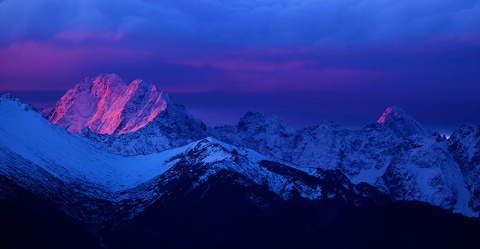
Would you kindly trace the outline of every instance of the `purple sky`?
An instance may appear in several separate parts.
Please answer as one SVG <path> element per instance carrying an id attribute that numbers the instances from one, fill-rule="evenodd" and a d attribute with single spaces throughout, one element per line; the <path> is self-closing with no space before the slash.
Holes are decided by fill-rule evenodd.
<path id="1" fill-rule="evenodd" d="M 183 103 L 196 116 L 211 126 L 235 122 L 247 111 L 261 111 L 282 117 L 298 128 L 318 124 L 325 120 L 333 120 L 348 128 L 359 128 L 377 119 L 388 105 L 398 105 L 427 127 L 447 134 L 464 123 L 480 124 L 480 0 L 253 0 L 184 0 L 180 1 L 130 0 L 107 1 L 57 0 L 0 0 L 0 92 L 12 92 L 26 102 L 41 107 L 51 106 L 68 89 L 86 77 L 93 77 L 103 73 L 116 73 L 127 82 L 141 78 L 169 91 L 177 102 Z"/>

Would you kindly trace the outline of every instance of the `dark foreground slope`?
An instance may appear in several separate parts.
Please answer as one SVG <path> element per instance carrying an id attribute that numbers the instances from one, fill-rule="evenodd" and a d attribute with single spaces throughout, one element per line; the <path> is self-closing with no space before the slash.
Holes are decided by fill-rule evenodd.
<path id="1" fill-rule="evenodd" d="M 75 220 L 49 205 L 19 190 L 28 201 L 0 202 L 0 248 L 254 248 L 480 248 L 480 224 L 469 218 L 451 213 L 428 204 L 416 202 L 396 202 L 358 207 L 354 207 L 339 200 L 313 201 L 295 197 L 285 201 L 265 189 L 260 188 L 244 188 L 245 180 L 241 176 L 221 171 L 216 177 L 210 179 L 200 187 L 186 194 L 178 192 L 161 198 L 133 219 L 114 225 L 102 227 L 93 227 Z"/>
<path id="2" fill-rule="evenodd" d="M 252 203 L 250 197 L 253 193 L 236 183 L 235 176 L 229 176 L 233 179 L 226 181 L 210 181 L 202 187 L 181 198 L 164 199 L 151 206 L 137 217 L 120 225 L 112 230 L 101 232 L 105 243 L 115 248 L 480 248 L 480 224 L 469 218 L 451 213 L 428 204 L 416 202 L 394 202 L 386 204 L 360 207 L 354 207 L 344 203 L 340 200 L 314 201 L 297 198 L 284 201 L 272 195 L 263 195 L 265 204 L 261 207 Z"/>
<path id="3" fill-rule="evenodd" d="M 101 248 L 97 236 L 89 229 L 85 223 L 76 220 L 61 211 L 54 205 L 41 199 L 30 192 L 20 187 L 10 180 L 0 176 L 0 184 L 2 187 L 0 197 L 0 248 L 94 248 Z"/>

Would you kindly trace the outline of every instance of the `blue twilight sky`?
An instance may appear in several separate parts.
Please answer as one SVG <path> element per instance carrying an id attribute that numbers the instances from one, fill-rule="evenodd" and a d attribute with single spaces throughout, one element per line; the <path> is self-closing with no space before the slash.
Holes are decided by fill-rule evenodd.
<path id="1" fill-rule="evenodd" d="M 99 0 L 2 0 L 0 4 L 0 92 L 13 92 L 24 101 L 41 108 L 52 105 L 68 89 L 85 77 L 93 77 L 101 73 L 116 73 L 127 82 L 140 78 L 156 84 L 158 88 L 167 90 L 194 115 L 210 125 L 234 123 L 247 111 L 261 111 L 282 117 L 298 128 L 318 124 L 325 120 L 333 120 L 348 128 L 359 128 L 377 119 L 388 105 L 398 105 L 427 127 L 447 134 L 464 123 L 480 124 L 480 0 L 213 0 L 119 0 L 115 1 Z"/>

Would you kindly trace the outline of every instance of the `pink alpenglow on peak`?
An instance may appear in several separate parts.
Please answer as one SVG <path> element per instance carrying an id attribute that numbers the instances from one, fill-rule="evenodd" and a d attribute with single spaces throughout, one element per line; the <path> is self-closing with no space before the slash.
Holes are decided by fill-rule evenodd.
<path id="1" fill-rule="evenodd" d="M 395 117 L 399 119 L 403 117 L 404 115 L 403 111 L 399 108 L 395 106 L 389 106 L 391 107 L 387 107 L 387 108 L 382 115 L 377 121 L 377 123 L 384 124 L 387 120 L 388 117 Z"/>
<path id="2" fill-rule="evenodd" d="M 391 106 L 386 109 L 382 115 L 377 121 L 377 123 L 388 128 L 398 135 L 406 136 L 417 135 L 429 136 L 433 134 L 433 133 L 424 127 L 418 122 L 397 106 Z"/>
<path id="3" fill-rule="evenodd" d="M 94 78 L 87 78 L 68 91 L 56 104 L 49 117 L 51 122 L 64 128 L 73 133 L 78 133 L 87 127 L 95 133 L 104 134 L 121 134 L 133 132 L 143 127 L 153 120 L 160 113 L 166 109 L 169 97 L 165 91 L 159 92 L 154 85 L 138 79 L 127 85 L 115 74 L 103 74 Z"/>

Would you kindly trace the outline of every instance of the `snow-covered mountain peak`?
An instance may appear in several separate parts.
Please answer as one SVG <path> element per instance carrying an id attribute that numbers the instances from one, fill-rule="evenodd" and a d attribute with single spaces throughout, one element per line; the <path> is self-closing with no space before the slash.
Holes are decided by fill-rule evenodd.
<path id="1" fill-rule="evenodd" d="M 88 128 L 92 131 L 99 134 L 121 134 L 133 132 L 143 127 L 156 118 L 158 114 L 166 109 L 168 104 L 173 102 L 166 92 L 159 92 L 155 85 L 140 79 L 134 80 L 131 84 L 127 85 L 116 74 L 103 74 L 93 78 L 87 78 L 68 91 L 58 102 L 48 118 L 51 122 L 60 126 L 73 133 L 81 132 L 84 128 Z"/>
<path id="2" fill-rule="evenodd" d="M 381 117 L 377 120 L 378 123 L 383 124 L 390 122 L 395 122 L 395 120 L 402 119 L 409 119 L 410 117 L 409 115 L 405 113 L 402 109 L 397 106 L 389 106 L 384 112 Z"/>
<path id="3" fill-rule="evenodd" d="M 340 124 L 334 121 L 323 121 L 318 127 L 318 128 L 323 129 L 334 129 L 332 130 L 344 129 Z"/>
<path id="4" fill-rule="evenodd" d="M 396 105 L 388 107 L 377 121 L 377 123 L 383 126 L 387 127 L 397 135 L 407 137 L 413 135 L 429 136 L 433 133 L 427 129 Z"/>
<path id="5" fill-rule="evenodd" d="M 10 93 L 6 93 L 1 95 L 0 94 L 0 99 L 6 99 L 13 100 L 17 100 L 19 99 L 15 97 Z"/>
<path id="6" fill-rule="evenodd" d="M 162 90 L 161 93 L 162 97 L 167 103 L 168 104 L 172 103 L 173 102 L 174 102 L 171 98 L 170 94 L 165 90 Z"/>
<path id="7" fill-rule="evenodd" d="M 34 111 L 35 109 L 34 107 L 30 105 L 23 102 L 19 99 L 10 93 L 7 93 L 0 95 L 0 113 L 1 111 L 8 112 L 17 112 L 17 110 Z"/>
<path id="8" fill-rule="evenodd" d="M 18 102 L 19 104 L 23 104 L 20 100 L 10 93 L 7 93 L 0 95 L 0 101 L 4 100 L 7 101 Z"/>
<path id="9" fill-rule="evenodd" d="M 260 112 L 247 112 L 240 120 L 237 127 L 242 130 L 249 130 L 254 132 L 254 130 L 269 131 L 280 131 L 286 133 L 291 133 L 295 132 L 295 128 L 294 128 L 288 123 L 282 119 L 276 116 L 270 116 Z"/>
<path id="10" fill-rule="evenodd" d="M 121 92 L 127 85 L 126 84 L 120 77 L 115 74 L 102 74 L 91 80 L 92 80 L 92 82 L 91 91 L 94 96 L 102 97 L 104 95 L 108 94 Z M 87 83 L 87 87 L 90 80 L 86 80 L 82 82 L 81 81 L 80 85 Z"/>
<path id="11" fill-rule="evenodd" d="M 87 79 L 71 91 L 64 103 L 73 105 L 91 100 L 97 101 L 89 122 L 98 114 L 104 123 L 115 121 L 112 110 L 122 109 L 119 113 L 121 121 L 113 135 L 90 133 L 89 127 L 84 127 L 84 134 L 73 135 L 50 123 L 30 106 L 7 94 L 0 97 L 0 176 L 17 181 L 19 185 L 62 205 L 68 201 L 74 204 L 66 211 L 78 218 L 102 206 L 104 200 L 113 202 L 111 211 L 130 206 L 129 216 L 139 212 L 176 186 L 182 186 L 183 190 L 192 191 L 213 181 L 229 179 L 246 187 L 252 186 L 272 193 L 284 200 L 298 195 L 308 199 L 332 198 L 348 191 L 357 195 L 360 189 L 369 184 L 396 200 L 411 200 L 422 201 L 470 216 L 478 216 L 480 209 L 479 163 L 480 159 L 480 126 L 465 126 L 453 133 L 449 141 L 439 140 L 434 136 L 424 136 L 429 132 L 398 108 L 389 108 L 382 122 L 374 123 L 364 129 L 352 130 L 344 129 L 334 122 L 325 122 L 318 126 L 295 130 L 281 119 L 260 113 L 248 112 L 236 126 L 223 126 L 208 130 L 201 121 L 194 119 L 183 106 L 174 102 L 166 92 L 159 92 L 154 85 L 138 80 L 126 85 L 113 103 L 105 102 L 112 94 L 100 95 L 97 100 L 91 89 L 113 93 L 122 87 L 120 81 L 107 83 L 110 77 L 100 76 L 95 79 Z M 84 205 L 86 199 L 93 205 L 80 212 L 75 208 Z M 124 130 L 139 130 L 123 134 Z M 97 218 L 86 215 L 88 220 Z M 377 193 L 370 190 L 361 193 Z M 328 189 L 332 184 L 337 187 Z M 70 199 L 70 193 L 76 194 Z"/>

